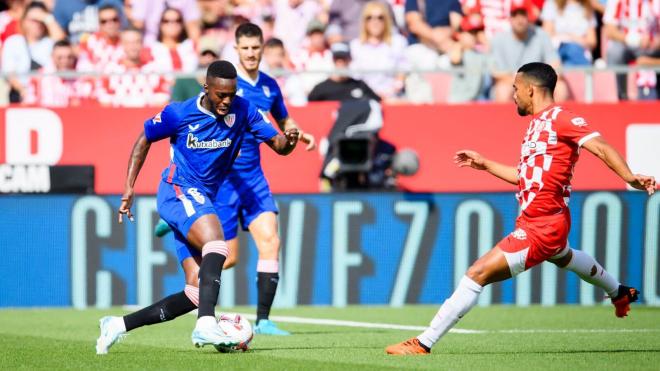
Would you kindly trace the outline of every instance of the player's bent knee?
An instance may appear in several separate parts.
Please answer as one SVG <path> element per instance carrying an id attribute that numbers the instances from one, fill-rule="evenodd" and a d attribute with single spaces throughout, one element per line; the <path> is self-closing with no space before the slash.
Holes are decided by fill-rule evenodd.
<path id="1" fill-rule="evenodd" d="M 237 259 L 233 256 L 230 254 L 226 259 L 223 265 L 223 269 L 228 269 L 233 267 L 238 263 L 238 259 Z"/>
<path id="2" fill-rule="evenodd" d="M 475 263 L 467 270 L 466 275 L 471 279 L 477 283 L 483 286 L 483 285 L 487 284 L 487 277 L 484 265 L 479 263 Z"/>
<path id="3" fill-rule="evenodd" d="M 276 234 L 272 234 L 262 239 L 258 245 L 259 257 L 263 259 L 275 259 L 278 257 L 280 245 L 280 237 Z"/>

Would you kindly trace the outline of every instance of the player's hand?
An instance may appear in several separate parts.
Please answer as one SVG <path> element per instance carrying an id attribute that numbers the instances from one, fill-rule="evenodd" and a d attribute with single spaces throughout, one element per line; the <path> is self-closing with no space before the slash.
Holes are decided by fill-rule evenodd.
<path id="1" fill-rule="evenodd" d="M 635 174 L 632 180 L 628 182 L 630 186 L 636 189 L 644 190 L 650 195 L 654 194 L 656 187 L 656 179 L 652 176 L 648 176 L 639 174 Z"/>
<path id="2" fill-rule="evenodd" d="M 478 170 L 486 170 L 485 159 L 478 153 L 474 151 L 468 150 L 461 150 L 455 153 L 454 162 L 459 167 L 463 167 L 468 166 Z"/>
<path id="3" fill-rule="evenodd" d="M 127 189 L 122 196 L 121 201 L 122 201 L 118 211 L 118 222 L 121 224 L 123 221 L 123 215 L 126 215 L 130 221 L 135 221 L 130 209 L 133 203 L 134 193 L 133 189 Z"/>
<path id="4" fill-rule="evenodd" d="M 284 132 L 284 135 L 287 141 L 287 143 L 291 146 L 295 146 L 297 143 L 300 136 L 298 129 L 294 128 L 293 129 L 289 129 Z"/>
<path id="5" fill-rule="evenodd" d="M 306 151 L 311 151 L 315 149 L 316 148 L 316 144 L 314 136 L 308 133 L 300 131 L 299 134 L 300 132 L 299 140 L 304 143 L 307 144 L 306 148 Z"/>

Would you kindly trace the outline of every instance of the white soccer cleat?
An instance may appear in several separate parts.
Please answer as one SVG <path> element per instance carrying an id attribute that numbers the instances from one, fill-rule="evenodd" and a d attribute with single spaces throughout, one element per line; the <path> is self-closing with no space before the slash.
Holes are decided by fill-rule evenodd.
<path id="1" fill-rule="evenodd" d="M 96 343 L 96 351 L 97 355 L 107 354 L 110 347 L 118 341 L 122 339 L 127 335 L 125 329 L 122 317 L 106 316 L 99 320 L 100 335 Z"/>
<path id="2" fill-rule="evenodd" d="M 198 319 L 195 328 L 192 333 L 191 339 L 193 344 L 198 348 L 207 345 L 212 345 L 216 347 L 226 347 L 228 348 L 237 346 L 240 342 L 240 339 L 228 334 L 221 329 L 216 320 L 215 317 L 210 316 L 206 317 L 202 317 Z"/>

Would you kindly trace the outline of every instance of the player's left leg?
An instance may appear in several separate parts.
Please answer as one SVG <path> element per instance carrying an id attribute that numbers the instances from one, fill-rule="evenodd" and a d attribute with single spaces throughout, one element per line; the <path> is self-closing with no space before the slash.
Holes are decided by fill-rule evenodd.
<path id="1" fill-rule="evenodd" d="M 397 355 L 426 354 L 430 353 L 430 348 L 454 326 L 476 303 L 483 287 L 489 284 L 507 279 L 512 276 L 512 271 L 504 251 L 498 246 L 496 246 L 473 263 L 461 280 L 453 293 L 442 305 L 436 314 L 430 325 L 423 333 L 416 337 L 398 344 L 392 345 L 386 348 L 386 353 Z"/>
<path id="2" fill-rule="evenodd" d="M 632 287 L 624 286 L 604 269 L 593 257 L 579 250 L 574 250 L 567 246 L 563 251 L 547 260 L 561 268 L 575 272 L 581 279 L 591 284 L 601 288 L 608 294 L 615 308 L 615 315 L 621 318 L 626 316 L 630 310 L 630 303 L 634 302 L 638 300 L 638 290 Z"/>
<path id="3" fill-rule="evenodd" d="M 269 320 L 270 311 L 274 300 L 279 280 L 279 259 L 280 241 L 278 230 L 277 215 L 272 211 L 265 211 L 249 222 L 248 228 L 256 244 L 258 251 L 257 276 L 258 306 L 257 304 L 257 317 L 255 329 L 255 333 L 259 334 L 278 335 L 290 335 L 289 332 L 279 329 L 274 322 Z"/>
<path id="4" fill-rule="evenodd" d="M 199 298 L 198 285 L 198 279 L 199 265 L 201 262 L 201 256 L 193 256 L 189 255 L 183 259 L 180 259 L 184 272 L 186 280 L 186 285 L 184 290 L 166 297 L 151 305 L 122 317 L 112 316 L 108 316 L 101 318 L 100 323 L 101 334 L 97 340 L 96 347 L 97 354 L 107 354 L 110 348 L 130 331 L 140 327 L 169 321 L 182 315 L 188 313 L 197 307 Z M 177 249 L 178 254 L 180 249 Z"/>

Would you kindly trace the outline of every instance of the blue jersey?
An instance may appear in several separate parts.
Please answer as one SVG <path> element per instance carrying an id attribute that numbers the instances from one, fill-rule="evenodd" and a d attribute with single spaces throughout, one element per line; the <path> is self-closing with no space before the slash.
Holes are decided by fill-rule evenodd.
<path id="1" fill-rule="evenodd" d="M 182 102 L 169 103 L 159 114 L 144 123 L 144 130 L 147 140 L 152 142 L 169 137 L 173 153 L 171 163 L 163 172 L 162 177 L 165 182 L 189 187 L 196 187 L 211 195 L 215 195 L 218 188 L 230 170 L 246 134 L 250 132 L 257 143 L 271 139 L 278 133 L 248 101 L 240 97 L 236 97 L 230 107 L 228 114 L 218 118 L 211 112 L 201 106 L 202 93 L 198 96 Z"/>
<path id="2" fill-rule="evenodd" d="M 260 71 L 255 82 L 250 79 L 250 78 L 239 73 L 237 80 L 237 95 L 241 96 L 257 107 L 265 118 L 270 111 L 275 120 L 279 121 L 287 117 L 288 114 L 281 91 L 277 83 L 273 78 Z M 256 137 L 248 133 L 245 137 L 241 147 L 240 155 L 236 160 L 233 168 L 235 171 L 233 175 L 237 175 L 245 179 L 249 179 L 253 177 L 255 172 L 261 172 L 259 142 Z"/>

